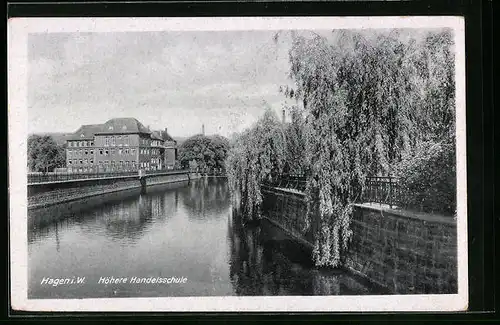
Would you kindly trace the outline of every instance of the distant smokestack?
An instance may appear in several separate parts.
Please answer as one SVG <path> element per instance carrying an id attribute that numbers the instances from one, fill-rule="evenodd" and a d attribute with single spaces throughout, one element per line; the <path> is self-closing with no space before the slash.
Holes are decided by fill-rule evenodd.
<path id="1" fill-rule="evenodd" d="M 203 123 L 202 126 L 202 135 L 205 135 L 205 127 Z"/>
<path id="2" fill-rule="evenodd" d="M 168 132 L 167 131 L 167 128 L 165 128 L 164 131 L 167 135 Z"/>
<path id="3" fill-rule="evenodd" d="M 284 107 L 282 110 L 282 123 L 284 123 L 287 121 L 285 120 L 286 114 L 285 116 L 286 112 Z"/>

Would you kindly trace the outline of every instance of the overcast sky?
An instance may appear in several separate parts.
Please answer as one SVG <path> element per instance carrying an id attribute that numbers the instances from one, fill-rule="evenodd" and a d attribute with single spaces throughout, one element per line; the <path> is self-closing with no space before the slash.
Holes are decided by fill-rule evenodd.
<path id="1" fill-rule="evenodd" d="M 155 129 L 167 128 L 172 136 L 189 136 L 201 132 L 201 125 L 205 124 L 206 134 L 220 134 L 226 136 L 250 126 L 263 112 L 267 104 L 280 112 L 284 98 L 278 91 L 280 85 L 290 84 L 288 54 L 290 38 L 282 37 L 277 45 L 273 40 L 274 32 L 250 31 L 246 32 L 189 32 L 95 33 L 61 33 L 31 34 L 29 38 L 29 67 L 28 102 L 29 132 L 74 132 L 80 125 L 103 123 L 112 117 L 135 117 L 145 125 Z"/>

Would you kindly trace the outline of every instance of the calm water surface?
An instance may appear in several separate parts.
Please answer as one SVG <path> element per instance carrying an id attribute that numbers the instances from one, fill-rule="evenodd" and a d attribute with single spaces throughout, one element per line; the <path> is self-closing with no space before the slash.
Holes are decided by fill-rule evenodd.
<path id="1" fill-rule="evenodd" d="M 28 292 L 29 298 L 64 298 L 200 296 L 253 295 L 314 295 L 369 294 L 375 293 L 371 288 L 357 279 L 338 271 L 315 270 L 303 257 L 302 251 L 277 231 L 265 225 L 242 229 L 238 221 L 238 214 L 231 204 L 227 182 L 224 178 L 208 178 L 185 183 L 148 188 L 148 194 L 142 194 L 137 190 L 126 191 L 36 210 L 29 211 L 28 241 L 29 257 L 29 279 Z M 110 284 L 98 283 L 101 277 L 127 278 L 138 277 L 168 278 L 174 277 L 187 279 L 185 284 Z M 42 284 L 44 279 L 68 278 L 85 277 L 85 283 L 58 285 Z"/>

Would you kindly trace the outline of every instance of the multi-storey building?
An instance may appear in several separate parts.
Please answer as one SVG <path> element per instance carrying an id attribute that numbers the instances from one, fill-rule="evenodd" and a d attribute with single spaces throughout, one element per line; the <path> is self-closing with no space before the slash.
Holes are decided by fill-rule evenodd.
<path id="1" fill-rule="evenodd" d="M 146 170 L 155 170 L 170 169 L 174 167 L 177 156 L 177 143 L 168 134 L 166 129 L 162 131 L 152 131 L 147 128 L 135 118 L 114 118 L 102 124 L 90 125 L 83 125 L 67 140 L 66 153 L 66 165 L 69 172 L 102 172 Z"/>

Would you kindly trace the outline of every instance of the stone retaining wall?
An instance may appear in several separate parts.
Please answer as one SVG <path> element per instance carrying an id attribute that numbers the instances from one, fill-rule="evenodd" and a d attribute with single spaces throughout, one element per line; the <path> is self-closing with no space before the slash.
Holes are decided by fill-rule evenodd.
<path id="1" fill-rule="evenodd" d="M 140 188 L 141 186 L 139 179 L 137 177 L 132 179 L 128 178 L 115 180 L 112 182 L 73 182 L 65 184 L 63 187 L 58 187 L 53 184 L 44 191 L 41 191 L 39 187 L 35 193 L 28 193 L 28 209 L 43 207 L 49 205 L 70 201 L 81 198 L 105 194 L 135 188 Z"/>
<path id="2" fill-rule="evenodd" d="M 355 204 L 351 226 L 353 233 L 349 246 L 345 266 L 350 271 L 384 288 L 389 292 L 403 294 L 420 294 L 457 293 L 457 244 L 456 223 L 453 218 L 392 209 L 376 204 Z M 305 222 L 306 206 L 303 195 L 276 188 L 263 188 L 263 210 L 264 216 L 283 229 L 293 237 L 306 241 L 311 245 L 313 244 L 312 227 L 305 231 Z"/>
<path id="3" fill-rule="evenodd" d="M 148 176 L 146 180 L 146 184 L 147 186 L 152 185 L 164 184 L 178 182 L 187 181 L 190 179 L 189 174 L 174 174 L 170 175 L 160 175 Z"/>
<path id="4" fill-rule="evenodd" d="M 102 179 L 83 180 L 73 181 L 57 182 L 45 184 L 28 185 L 28 208 L 31 209 L 44 207 L 49 205 L 72 201 L 80 198 L 96 196 L 136 188 L 141 188 L 141 182 L 137 176 L 125 177 Z M 192 177 L 187 173 L 182 174 L 164 174 L 147 176 L 146 181 L 146 187 L 150 186 L 188 181 L 193 178 L 200 178 L 198 177 Z"/>
<path id="5" fill-rule="evenodd" d="M 420 294 L 447 293 L 457 293 L 457 245 L 456 224 L 453 218 L 448 218 L 426 214 L 412 213 L 385 208 L 374 204 L 355 204 L 351 226 L 353 236 L 350 244 L 347 265 L 352 271 L 388 288 L 393 293 L 405 294 L 414 293 Z"/>

